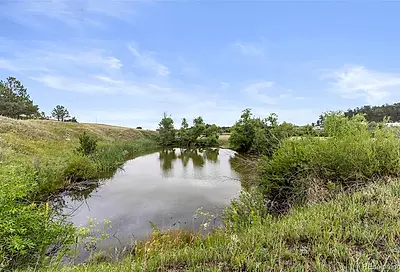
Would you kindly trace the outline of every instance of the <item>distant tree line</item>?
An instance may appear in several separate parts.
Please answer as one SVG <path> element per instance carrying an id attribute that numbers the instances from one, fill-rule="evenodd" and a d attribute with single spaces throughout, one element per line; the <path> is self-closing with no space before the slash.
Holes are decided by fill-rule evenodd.
<path id="1" fill-rule="evenodd" d="M 377 122 L 381 122 L 383 121 L 385 117 L 389 117 L 391 122 L 400 122 L 400 103 L 395 103 L 390 105 L 388 104 L 383 105 L 379 106 L 373 106 L 367 105 L 360 108 L 358 107 L 354 109 L 350 109 L 345 112 L 344 113 L 346 117 L 350 117 L 350 118 L 358 114 L 363 114 L 365 117 L 367 121 L 372 122 L 372 121 Z"/>
<path id="2" fill-rule="evenodd" d="M 219 128 L 221 134 L 227 133 L 230 133 L 231 131 L 231 127 L 227 126 L 222 126 L 220 127 Z"/>
<path id="3" fill-rule="evenodd" d="M 218 141 L 220 130 L 215 124 L 206 124 L 201 116 L 198 117 L 193 120 L 192 126 L 190 127 L 185 117 L 182 120 L 180 129 L 175 129 L 173 120 L 170 115 L 165 114 L 159 124 L 158 128 L 160 145 L 165 146 L 174 146 L 190 148 L 195 147 L 205 147 L 218 146 Z"/>
<path id="4" fill-rule="evenodd" d="M 18 119 L 48 119 L 51 117 L 47 117 L 43 111 L 39 113 L 39 106 L 34 103 L 23 84 L 19 80 L 14 77 L 9 77 L 4 80 L 0 80 L 0 115 L 11 118 Z M 68 122 L 77 122 L 77 118 L 73 117 L 71 119 L 68 111 L 64 106 L 57 105 L 52 112 L 52 117 L 59 121 Z"/>

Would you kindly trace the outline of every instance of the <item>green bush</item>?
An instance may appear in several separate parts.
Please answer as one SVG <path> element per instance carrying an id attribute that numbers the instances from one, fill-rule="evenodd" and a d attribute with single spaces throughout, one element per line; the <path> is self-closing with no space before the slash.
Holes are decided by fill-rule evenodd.
<path id="1" fill-rule="evenodd" d="M 0 177 L 1 181 L 0 186 L 0 270 L 11 270 L 15 268 L 22 268 L 31 265 L 40 266 L 51 258 L 52 254 L 60 250 L 64 250 L 73 240 L 74 230 L 70 223 L 65 223 L 59 216 L 56 220 L 56 215 L 48 204 L 35 204 L 29 200 L 29 195 L 37 189 L 37 172 L 33 169 L 19 169 L 12 167 L 2 167 L 0 170 Z"/>
<path id="2" fill-rule="evenodd" d="M 86 156 L 74 155 L 76 156 L 71 157 L 67 164 L 67 165 L 64 169 L 64 177 L 71 182 L 78 182 L 84 180 L 88 180 L 97 178 L 97 166 L 95 162 L 90 158 Z"/>
<path id="3" fill-rule="evenodd" d="M 79 136 L 79 139 L 80 145 L 77 150 L 79 152 L 87 156 L 92 154 L 96 151 L 97 145 L 97 139 L 96 139 L 92 136 L 88 135 L 85 131 L 83 134 Z"/>
<path id="4" fill-rule="evenodd" d="M 387 176 L 394 176 L 400 174 L 400 142 L 392 129 L 376 126 L 373 132 L 368 131 L 367 124 L 362 116 L 355 116 L 350 120 L 339 113 L 333 113 L 325 117 L 325 128 L 328 138 L 304 137 L 300 139 L 286 139 L 271 158 L 265 157 L 260 165 L 260 177 L 259 185 L 269 202 L 270 208 L 275 211 L 284 211 L 292 205 L 301 203 L 330 196 L 331 191 L 339 188 L 348 188 L 363 185 L 375 178 Z"/>

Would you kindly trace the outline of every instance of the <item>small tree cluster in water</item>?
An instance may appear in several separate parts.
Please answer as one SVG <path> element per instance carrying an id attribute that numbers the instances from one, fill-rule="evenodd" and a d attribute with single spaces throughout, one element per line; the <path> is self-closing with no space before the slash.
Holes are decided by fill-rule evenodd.
<path id="1" fill-rule="evenodd" d="M 186 118 L 183 118 L 180 129 L 175 129 L 173 119 L 165 113 L 161 121 L 160 121 L 158 130 L 159 132 L 159 139 L 160 145 L 165 146 L 175 146 L 191 148 L 192 147 L 207 147 L 218 146 L 219 128 L 215 125 L 205 124 L 203 118 L 200 116 L 193 120 L 193 124 L 190 128 Z"/>

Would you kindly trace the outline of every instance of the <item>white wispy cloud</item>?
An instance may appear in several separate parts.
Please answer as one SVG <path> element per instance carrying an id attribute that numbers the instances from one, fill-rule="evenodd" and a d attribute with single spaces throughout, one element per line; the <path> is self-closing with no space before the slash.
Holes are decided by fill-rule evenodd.
<path id="1" fill-rule="evenodd" d="M 136 48 L 132 45 L 129 45 L 128 47 L 132 54 L 135 58 L 136 62 L 135 64 L 139 67 L 155 73 L 160 76 L 168 76 L 170 73 L 168 67 L 158 61 L 153 57 L 154 53 L 148 52 L 141 52 Z"/>
<path id="2" fill-rule="evenodd" d="M 46 75 L 36 76 L 30 78 L 50 88 L 58 90 L 73 92 L 93 94 L 118 94 L 141 95 L 147 91 L 151 91 L 150 88 L 143 88 L 143 86 L 139 86 L 132 83 L 113 79 L 105 76 L 80 77 L 74 76 L 68 76 L 53 74 Z"/>
<path id="3" fill-rule="evenodd" d="M 48 53 L 49 56 L 55 59 L 63 60 L 68 60 L 84 65 L 91 65 L 108 68 L 113 69 L 119 69 L 123 66 L 120 60 L 113 56 L 109 56 L 104 52 L 98 50 L 95 51 L 78 52 L 74 54 L 70 53 Z"/>
<path id="4" fill-rule="evenodd" d="M 7 6 L 8 12 L 3 14 L 8 18 L 16 22 L 30 27 L 43 28 L 49 28 L 50 26 L 46 20 L 55 20 L 61 22 L 70 27 L 82 27 L 83 25 L 89 27 L 106 27 L 102 20 L 106 17 L 125 21 L 126 22 L 132 21 L 135 17 L 136 11 L 139 1 L 119 1 L 97 0 L 88 0 L 84 1 L 78 0 L 62 0 L 42 1 L 21 0 L 17 1 L 10 1 Z"/>
<path id="5" fill-rule="evenodd" d="M 244 42 L 238 41 L 234 43 L 234 47 L 238 50 L 244 55 L 253 57 L 260 56 L 264 56 L 265 50 L 265 49 L 262 43 L 250 42 Z"/>
<path id="6" fill-rule="evenodd" d="M 67 47 L 64 45 L 56 45 L 46 42 L 31 43 L 31 46 L 19 45 L 15 43 L 9 42 L 9 48 L 12 53 L 9 57 L 0 57 L 0 68 L 6 69 L 14 72 L 27 71 L 37 72 L 39 71 L 43 72 L 58 71 L 62 70 L 75 73 L 81 70 L 87 71 L 88 68 L 96 69 L 100 71 L 109 71 L 118 70 L 123 66 L 120 60 L 106 51 L 105 50 L 82 48 L 81 44 L 75 46 Z"/>
<path id="7" fill-rule="evenodd" d="M 400 74 L 392 74 L 368 69 L 363 66 L 355 66 L 345 65 L 343 68 L 331 71 L 328 73 L 323 74 L 322 79 L 327 80 L 332 84 L 334 90 L 338 92 L 343 98 L 348 99 L 364 98 L 369 103 L 373 104 L 378 103 L 384 99 L 398 92 L 400 85 Z"/>
<path id="8" fill-rule="evenodd" d="M 276 98 L 266 94 L 266 90 L 267 92 L 271 87 L 275 85 L 275 82 L 269 81 L 259 81 L 259 82 L 249 84 L 249 85 L 245 86 L 244 91 L 246 93 L 252 97 L 256 100 L 263 103 L 270 104 L 274 104 L 278 103 Z"/>

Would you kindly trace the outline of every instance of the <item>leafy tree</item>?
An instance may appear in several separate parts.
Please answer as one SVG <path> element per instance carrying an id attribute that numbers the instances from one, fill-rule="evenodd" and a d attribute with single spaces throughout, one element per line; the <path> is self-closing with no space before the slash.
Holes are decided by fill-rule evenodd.
<path id="1" fill-rule="evenodd" d="M 191 129 L 190 138 L 191 136 L 191 142 L 196 142 L 198 138 L 202 135 L 206 128 L 203 118 L 200 116 L 193 120 L 193 125 Z"/>
<path id="2" fill-rule="evenodd" d="M 201 116 L 198 117 L 193 120 L 193 126 L 190 128 L 186 118 L 182 118 L 181 126 L 179 130 L 175 130 L 173 125 L 173 121 L 171 117 L 164 114 L 163 118 L 159 124 L 157 131 L 159 131 L 160 144 L 164 146 L 169 146 L 176 145 L 187 148 L 194 147 L 203 147 L 218 146 L 219 133 L 220 131 L 219 127 L 214 124 L 206 124 Z"/>
<path id="3" fill-rule="evenodd" d="M 292 137 L 297 135 L 300 136 L 302 135 L 299 135 L 299 128 L 295 125 L 291 123 L 285 122 L 284 122 L 278 126 L 280 127 L 276 129 L 281 133 L 282 136 L 287 137 Z"/>
<path id="4" fill-rule="evenodd" d="M 250 109 L 244 109 L 240 118 L 231 129 L 231 135 L 229 139 L 230 144 L 232 147 L 240 152 L 246 153 L 261 154 L 272 155 L 272 152 L 278 147 L 280 140 L 283 136 L 279 132 L 278 128 L 277 115 L 273 113 L 268 118 L 264 119 L 257 118 L 252 114 Z"/>
<path id="5" fill-rule="evenodd" d="M 163 146 L 172 146 L 175 142 L 175 133 L 174 122 L 172 118 L 165 113 L 164 114 L 164 115 L 161 121 L 160 121 L 158 130 L 159 132 L 159 136 L 160 144 Z"/>
<path id="6" fill-rule="evenodd" d="M 203 136 L 198 143 L 202 146 L 207 147 L 214 146 L 218 146 L 219 142 L 218 143 L 220 129 L 215 124 L 211 124 L 213 125 L 209 125 L 204 131 Z"/>
<path id="7" fill-rule="evenodd" d="M 14 77 L 9 77 L 4 81 L 0 81 L 0 115 L 1 115 L 13 118 L 19 118 L 23 117 L 30 118 L 40 116 L 38 106 L 33 104 L 33 102 L 27 92 L 27 90 L 21 82 Z"/>
<path id="8" fill-rule="evenodd" d="M 67 118 L 69 117 L 69 113 L 67 109 L 63 106 L 62 105 L 58 105 L 53 109 L 52 114 L 52 115 L 55 119 L 56 117 L 58 121 L 63 121 Z"/>
<path id="9" fill-rule="evenodd" d="M 186 118 L 184 118 L 182 119 L 181 128 L 186 129 L 188 129 L 189 126 L 187 122 Z"/>
<path id="10" fill-rule="evenodd" d="M 75 118 L 77 117 L 72 117 L 71 122 L 76 123 L 78 123 L 77 119 Z"/>
<path id="11" fill-rule="evenodd" d="M 231 135 L 229 139 L 229 143 L 234 149 L 245 153 L 250 151 L 255 136 L 255 132 L 257 125 L 257 123 L 250 109 L 245 109 L 242 113 L 240 118 L 231 129 Z"/>
<path id="12" fill-rule="evenodd" d="M 189 133 L 190 133 L 188 124 L 186 118 L 183 118 L 182 120 L 181 127 L 178 132 L 177 135 L 179 139 L 179 142 L 180 146 L 185 147 L 191 146 L 190 145 L 190 137 Z"/>

